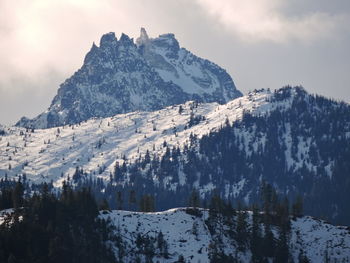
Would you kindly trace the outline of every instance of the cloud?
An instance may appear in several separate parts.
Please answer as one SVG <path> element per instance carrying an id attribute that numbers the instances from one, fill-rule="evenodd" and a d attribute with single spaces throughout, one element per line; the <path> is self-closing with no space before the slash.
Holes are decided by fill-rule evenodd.
<path id="1" fill-rule="evenodd" d="M 32 117 L 42 111 L 48 106 L 58 87 L 61 83 L 81 66 L 84 56 L 89 49 L 93 41 L 98 41 L 101 35 L 116 28 L 124 29 L 125 23 L 131 20 L 125 18 L 130 11 L 124 1 L 119 4 L 118 8 L 110 8 L 110 1 L 80 0 L 20 0 L 16 1 L 8 0 L 0 0 L 0 123 L 7 123 L 13 122 L 23 115 Z"/>
<path id="2" fill-rule="evenodd" d="M 4 26 L 1 32 L 0 51 L 0 57 L 4 58 L 1 64 L 2 68 L 8 68 L 11 70 L 6 70 L 1 77 L 9 76 L 9 71 L 17 70 L 30 76 L 39 73 L 48 65 L 54 64 L 59 65 L 67 65 L 67 69 L 60 69 L 69 72 L 73 63 L 70 60 L 75 57 L 77 50 L 80 50 L 79 54 L 82 55 L 88 48 L 96 37 L 96 32 L 101 20 L 97 19 L 99 14 L 102 18 L 102 11 L 103 1 L 93 1 L 87 0 L 83 1 L 53 0 L 46 1 L 42 0 L 25 1 L 25 0 L 14 1 L 8 0 L 1 0 L 0 10 L 3 10 L 1 24 Z M 122 13 L 118 12 L 115 20 L 122 20 Z M 107 18 L 112 15 L 106 14 Z"/>
<path id="3" fill-rule="evenodd" d="M 195 0 L 207 13 L 213 17 L 228 30 L 235 34 L 245 41 L 271 41 L 279 43 L 294 40 L 308 43 L 323 38 L 330 37 L 334 31 L 350 21 L 348 14 L 330 14 L 326 12 L 316 11 L 303 14 L 285 15 L 283 11 L 288 9 L 288 1 L 282 0 L 247 0 L 243 1 L 237 0 L 222 0 L 218 1 L 206 0 Z"/>
<path id="4" fill-rule="evenodd" d="M 141 26 L 152 27 L 152 32 L 160 33 L 166 22 L 162 25 L 155 18 L 161 16 L 160 8 L 167 8 L 158 1 L 150 0 L 146 2 L 142 0 L 49 0 L 0 0 L 0 82 L 10 78 L 17 72 L 28 77 L 34 77 L 40 74 L 48 67 L 54 67 L 63 74 L 69 75 L 81 66 L 84 56 L 90 48 L 93 41 L 98 42 L 102 34 L 112 31 L 119 35 L 124 32 L 132 36 L 138 35 Z M 170 1 L 166 1 L 168 6 Z"/>
<path id="5" fill-rule="evenodd" d="M 241 40 L 250 41 L 264 41 L 283 42 L 293 40 L 308 42 L 329 36 L 345 19 L 345 15 L 329 14 L 321 11 L 300 15 L 285 15 L 281 12 L 288 9 L 287 1 L 279 0 L 222 0 L 218 1 L 208 0 L 185 1 L 155 0 L 58 0 L 0 0 L 0 86 L 5 87 L 10 85 L 12 79 L 22 75 L 29 79 L 34 79 L 46 72 L 46 68 L 51 68 L 59 74 L 67 77 L 80 66 L 93 41 L 98 42 L 101 35 L 110 31 L 114 31 L 118 34 L 125 32 L 134 37 L 138 35 L 139 27 L 144 26 L 150 29 L 153 36 L 160 33 L 177 31 L 189 37 L 196 28 L 196 22 L 191 19 L 188 13 L 196 14 L 202 22 L 207 21 L 209 16 L 221 25 L 224 25 L 228 32 L 237 35 Z M 202 18 L 197 12 L 195 2 L 202 7 Z M 55 90 L 59 83 L 53 83 Z M 19 94 L 22 90 L 17 88 Z"/>
<path id="6" fill-rule="evenodd" d="M 340 65 L 337 69 L 329 63 L 330 59 L 317 63 L 325 66 L 333 75 L 318 73 L 318 75 L 336 82 L 339 87 L 344 83 L 348 83 L 348 70 L 338 70 L 348 68 L 349 62 L 347 48 L 350 34 L 342 34 L 349 24 L 348 4 L 337 5 L 338 1 L 349 2 L 345 0 L 335 0 L 331 2 L 326 0 L 307 0 L 307 8 L 304 0 L 285 1 L 281 0 L 197 0 L 193 1 L 183 0 L 48 0 L 0 0 L 0 123 L 16 122 L 21 115 L 32 117 L 45 110 L 57 91 L 59 84 L 74 73 L 82 64 L 84 57 L 94 42 L 98 43 L 102 34 L 113 31 L 118 37 L 123 31 L 132 37 L 137 37 L 141 26 L 146 28 L 150 36 L 154 37 L 162 33 L 170 32 L 175 33 L 181 44 L 200 56 L 210 59 L 227 69 L 238 82 L 240 89 L 254 88 L 269 81 L 284 78 L 275 74 L 273 69 L 279 69 L 284 61 L 298 57 L 298 63 L 305 64 L 306 56 L 298 56 L 301 50 L 307 50 L 306 54 L 316 52 L 320 58 L 325 54 L 332 54 L 335 62 Z M 260 78 L 250 78 L 251 71 L 260 74 Z M 295 41 L 312 45 L 295 45 Z M 271 75 L 261 72 L 262 68 L 266 71 L 271 71 Z M 288 42 L 292 45 L 274 45 Z M 248 40 L 256 45 L 247 45 Z M 295 79 L 300 80 L 300 75 L 296 75 Z M 334 41 L 341 36 L 342 41 Z M 277 49 L 282 50 L 277 57 Z M 339 81 L 340 72 L 343 80 Z M 320 50 L 315 49 L 318 43 Z M 265 66 L 267 59 L 269 66 Z"/>
<path id="7" fill-rule="evenodd" d="M 113 31 L 118 37 L 123 31 L 132 37 L 138 36 L 141 25 L 150 29 L 150 36 L 171 31 L 175 27 L 169 27 L 170 23 L 176 24 L 174 18 L 167 19 L 167 15 L 179 10 L 172 1 L 144 0 L 33 0 L 0 0 L 0 113 L 0 122 L 9 122 L 7 116 L 14 115 L 15 107 L 22 108 L 23 114 L 32 117 L 42 111 L 44 106 L 39 110 L 28 100 L 33 100 L 39 105 L 48 105 L 61 83 L 81 67 L 85 55 L 89 50 L 93 42 L 98 43 L 102 34 Z M 26 97 L 26 99 L 19 99 L 19 97 Z M 17 114 L 12 120 L 18 118 Z"/>

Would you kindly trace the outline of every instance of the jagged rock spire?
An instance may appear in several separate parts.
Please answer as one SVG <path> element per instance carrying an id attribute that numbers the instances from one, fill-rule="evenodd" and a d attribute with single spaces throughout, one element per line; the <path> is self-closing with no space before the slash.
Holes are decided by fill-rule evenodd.
<path id="1" fill-rule="evenodd" d="M 109 32 L 111 33 L 107 33 L 102 36 L 100 42 L 100 47 L 103 47 L 105 45 L 109 45 L 111 43 L 115 44 L 117 43 L 117 39 L 114 32 Z"/>
<path id="2" fill-rule="evenodd" d="M 146 28 L 141 27 L 140 33 L 140 37 L 138 39 L 137 37 L 136 44 L 139 46 L 143 44 L 145 44 L 149 42 L 149 38 L 147 33 L 145 29 Z"/>

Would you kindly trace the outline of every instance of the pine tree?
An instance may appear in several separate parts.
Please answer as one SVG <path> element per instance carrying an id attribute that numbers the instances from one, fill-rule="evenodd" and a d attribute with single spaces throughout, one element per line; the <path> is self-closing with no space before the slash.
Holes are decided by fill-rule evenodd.
<path id="1" fill-rule="evenodd" d="M 194 235 L 195 235 L 196 239 L 198 239 L 198 233 L 199 235 L 198 230 L 198 225 L 197 221 L 194 221 L 192 227 L 191 233 Z"/>
<path id="2" fill-rule="evenodd" d="M 122 210 L 123 208 L 123 199 L 122 192 L 120 191 L 118 191 L 116 195 L 117 204 L 117 208 L 118 210 Z"/>
<path id="3" fill-rule="evenodd" d="M 19 261 L 17 261 L 15 256 L 11 253 L 9 257 L 8 258 L 7 263 L 16 263 Z"/>
<path id="4" fill-rule="evenodd" d="M 182 114 L 183 110 L 184 110 L 182 106 L 183 105 L 180 105 L 178 111 L 179 114 Z"/>
<path id="5" fill-rule="evenodd" d="M 183 255 L 179 255 L 178 260 L 177 259 L 176 263 L 185 263 L 185 260 Z"/>
<path id="6" fill-rule="evenodd" d="M 141 212 L 153 212 L 155 211 L 154 198 L 152 195 L 146 194 L 147 195 L 143 195 L 140 200 L 139 207 Z"/>
<path id="7" fill-rule="evenodd" d="M 149 238 L 150 237 L 146 237 L 144 240 L 144 253 L 146 257 L 146 263 L 153 263 L 153 260 L 152 260 L 155 254 L 155 250 L 153 242 L 154 241 Z"/>
<path id="8" fill-rule="evenodd" d="M 264 235 L 262 245 L 262 250 L 265 257 L 271 257 L 274 255 L 275 245 L 275 241 L 274 236 L 271 230 L 271 226 L 268 224 L 264 224 Z"/>
<path id="9" fill-rule="evenodd" d="M 136 194 L 135 190 L 130 190 L 129 193 L 129 197 L 128 201 L 129 207 L 130 210 L 134 210 L 135 208 L 135 206 L 137 202 L 136 198 Z"/>
<path id="10" fill-rule="evenodd" d="M 330 258 L 328 252 L 328 245 L 324 253 L 324 262 L 322 263 L 330 263 Z"/>
<path id="11" fill-rule="evenodd" d="M 295 201 L 292 206 L 292 212 L 293 216 L 299 217 L 303 215 L 303 199 L 301 195 L 298 195 Z"/>
<path id="12" fill-rule="evenodd" d="M 109 212 L 110 208 L 108 202 L 104 197 L 103 199 L 100 203 L 99 206 L 99 210 L 108 210 Z"/>
<path id="13" fill-rule="evenodd" d="M 283 201 L 284 202 L 279 203 L 277 207 L 275 212 L 276 216 L 275 215 L 277 225 L 284 229 L 282 230 L 288 231 L 290 228 L 289 208 L 289 202 L 287 198 L 285 197 Z"/>
<path id="14" fill-rule="evenodd" d="M 261 189 L 262 195 L 263 205 L 264 219 L 264 223 L 266 224 L 270 224 L 270 216 L 272 208 L 272 190 L 271 185 L 268 184 L 264 182 L 263 181 Z"/>
<path id="15" fill-rule="evenodd" d="M 209 208 L 209 214 L 213 215 L 219 213 L 221 213 L 224 209 L 224 202 L 220 197 L 219 195 L 215 194 L 214 194 L 211 199 L 210 201 Z"/>
<path id="16" fill-rule="evenodd" d="M 200 199 L 198 191 L 197 191 L 194 189 L 193 189 L 190 196 L 189 201 L 189 207 L 197 208 L 200 207 Z"/>
<path id="17" fill-rule="evenodd" d="M 122 178 L 123 174 L 122 175 L 122 170 L 119 165 L 119 162 L 116 161 L 114 166 L 113 175 L 113 179 L 116 181 L 120 180 Z"/>
<path id="18" fill-rule="evenodd" d="M 262 241 L 261 232 L 259 222 L 259 211 L 257 206 L 253 204 L 252 225 L 250 242 L 250 246 L 252 254 L 252 263 L 256 263 L 260 262 L 262 255 L 261 251 Z"/>
<path id="19" fill-rule="evenodd" d="M 165 241 L 164 236 L 162 232 L 161 231 L 158 233 L 157 240 L 157 247 L 159 251 L 161 256 L 165 258 L 169 258 L 168 247 L 166 240 Z"/>
<path id="20" fill-rule="evenodd" d="M 310 261 L 305 254 L 303 250 L 301 250 L 298 257 L 298 263 L 310 263 Z"/>
<path id="21" fill-rule="evenodd" d="M 20 208 L 23 204 L 24 187 L 22 183 L 19 181 L 18 181 L 15 186 L 13 190 L 12 189 L 12 193 L 13 207 L 16 209 Z"/>
<path id="22" fill-rule="evenodd" d="M 278 263 L 281 262 L 289 262 L 290 254 L 289 256 L 288 238 L 286 230 L 282 227 L 280 227 L 279 234 L 279 238 L 276 245 L 276 251 L 275 253 L 274 262 Z"/>
<path id="23" fill-rule="evenodd" d="M 247 220 L 246 222 L 247 216 L 246 211 L 244 211 L 240 208 L 238 208 L 237 215 L 236 234 L 236 240 L 238 244 L 238 249 L 242 251 L 244 251 L 246 247 L 247 240 L 248 234 L 248 227 Z"/>

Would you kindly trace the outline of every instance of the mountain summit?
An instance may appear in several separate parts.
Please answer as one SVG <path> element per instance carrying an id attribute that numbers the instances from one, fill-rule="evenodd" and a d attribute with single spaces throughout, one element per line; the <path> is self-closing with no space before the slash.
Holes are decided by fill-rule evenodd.
<path id="1" fill-rule="evenodd" d="M 236 88 L 232 79 L 226 71 L 214 63 L 196 56 L 187 50 L 181 47 L 173 34 L 163 34 L 156 38 L 149 38 L 145 29 L 141 28 L 140 37 L 135 41 L 123 33 L 118 41 L 114 33 L 104 34 L 101 38 L 99 47 L 94 43 L 85 57 L 83 66 L 62 84 L 48 109 L 32 120 L 23 116 L 16 126 L 39 128 L 46 128 L 77 123 L 93 117 L 106 117 L 121 113 L 136 111 L 151 111 L 160 109 L 170 105 L 183 103 L 189 100 L 195 100 L 201 102 L 217 102 L 222 104 L 242 95 Z"/>

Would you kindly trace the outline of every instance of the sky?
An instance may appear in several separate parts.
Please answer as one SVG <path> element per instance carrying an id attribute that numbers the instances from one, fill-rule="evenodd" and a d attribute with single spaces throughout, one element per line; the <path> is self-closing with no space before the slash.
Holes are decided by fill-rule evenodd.
<path id="1" fill-rule="evenodd" d="M 245 93 L 251 90 L 263 88 L 277 89 L 286 85 L 301 85 L 308 91 L 350 103 L 350 0 L 196 0 L 32 0 L 0 0 L 0 124 L 14 124 L 21 116 L 34 117 L 47 109 L 61 84 L 82 66 L 84 56 L 89 50 L 93 42 L 99 43 L 101 35 L 108 32 L 115 32 L 118 38 L 122 32 L 137 39 L 141 27 L 145 27 L 150 37 L 155 37 L 164 33 L 174 33 L 181 46 L 201 57 L 209 59 L 227 70 L 232 77 L 238 89 Z"/>

